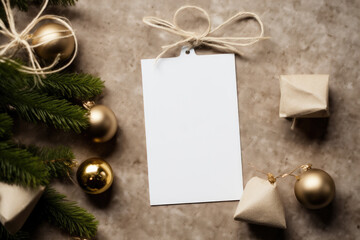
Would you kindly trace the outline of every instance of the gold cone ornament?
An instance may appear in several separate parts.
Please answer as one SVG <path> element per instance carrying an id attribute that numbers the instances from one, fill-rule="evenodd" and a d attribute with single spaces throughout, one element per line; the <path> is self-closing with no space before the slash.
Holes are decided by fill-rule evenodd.
<path id="1" fill-rule="evenodd" d="M 80 186 L 86 193 L 93 194 L 99 194 L 107 190 L 112 185 L 113 181 L 113 172 L 111 166 L 104 160 L 100 158 L 91 158 L 84 161 L 79 167 L 77 171 L 77 180 Z"/>
<path id="2" fill-rule="evenodd" d="M 113 138 L 117 131 L 117 121 L 116 117 L 114 113 L 111 109 L 104 105 L 94 105 L 94 106 L 90 108 L 89 113 L 89 132 L 92 137 L 94 142 L 104 142 L 108 141 Z"/>
<path id="3" fill-rule="evenodd" d="M 311 165 L 306 165 L 307 167 L 303 168 L 304 172 L 295 178 L 297 178 L 294 189 L 295 195 L 298 201 L 307 208 L 312 209 L 319 209 L 325 207 L 332 202 L 335 196 L 335 184 L 333 180 L 329 174 L 324 171 L 320 169 L 311 168 Z"/>
<path id="4" fill-rule="evenodd" d="M 59 53 L 60 55 L 60 60 L 65 60 L 69 58 L 73 55 L 75 47 L 75 41 L 74 37 L 65 26 L 57 23 L 46 23 L 41 26 L 33 33 L 31 37 L 33 46 L 40 45 L 34 48 L 37 55 L 44 60 L 48 62 L 53 62 Z"/>

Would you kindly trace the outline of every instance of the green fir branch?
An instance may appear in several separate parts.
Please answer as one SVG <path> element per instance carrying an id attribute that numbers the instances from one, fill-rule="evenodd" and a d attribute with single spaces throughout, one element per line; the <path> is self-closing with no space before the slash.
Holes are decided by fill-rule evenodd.
<path id="1" fill-rule="evenodd" d="M 39 6 L 45 1 L 43 0 L 10 0 L 11 7 L 15 7 L 15 6 L 21 10 L 22 11 L 28 11 L 29 5 L 34 4 Z M 72 6 L 76 4 L 77 0 L 49 0 L 49 5 L 56 5 L 65 7 L 70 6 Z M 8 23 L 5 11 L 3 6 L 1 2 L 0 4 L 0 17 L 4 22 L 7 26 Z"/>
<path id="2" fill-rule="evenodd" d="M 26 240 L 30 239 L 30 237 L 29 233 L 22 231 L 21 230 L 17 232 L 17 233 L 13 235 L 8 232 L 2 224 L 0 224 L 0 239 L 3 240 Z"/>
<path id="3" fill-rule="evenodd" d="M 43 3 L 45 1 L 43 0 L 11 0 L 11 5 L 12 7 L 16 6 L 22 11 L 27 11 L 30 4 L 34 4 L 39 5 Z M 49 0 L 49 4 L 52 5 L 58 5 L 66 7 L 75 5 L 75 4 L 77 0 Z"/>
<path id="4" fill-rule="evenodd" d="M 27 151 L 5 142 L 0 142 L 0 181 L 22 185 L 26 187 L 35 187 L 41 185 L 47 185 L 49 182 L 49 175 L 44 163 Z"/>
<path id="5" fill-rule="evenodd" d="M 57 192 L 52 188 L 47 188 L 41 198 L 37 206 L 37 210 L 46 220 L 55 225 L 61 229 L 66 231 L 72 236 L 80 237 L 85 238 L 91 238 L 95 236 L 97 229 L 98 222 L 93 215 L 88 212 L 84 209 L 80 207 L 74 202 L 65 199 L 65 196 Z"/>
<path id="6" fill-rule="evenodd" d="M 46 168 L 47 168 L 51 178 L 61 178 L 59 179 L 69 178 L 71 173 L 73 169 L 76 165 L 76 161 L 74 160 L 75 156 L 74 155 L 69 147 L 62 146 L 54 148 L 44 147 L 28 146 L 27 150 L 36 156 L 45 163 Z"/>
<path id="7" fill-rule="evenodd" d="M 28 121 L 35 122 L 41 121 L 58 129 L 70 130 L 71 129 L 78 133 L 88 125 L 88 119 L 86 115 L 87 111 L 79 106 L 73 105 L 68 101 L 64 99 L 58 99 L 55 97 L 42 93 L 37 92 L 30 88 L 28 82 L 30 75 L 27 75 L 18 71 L 16 64 L 6 61 L 0 64 L 0 105 L 4 108 L 11 110 L 15 110 L 18 114 L 21 117 Z"/>
<path id="8" fill-rule="evenodd" d="M 79 133 L 88 126 L 87 110 L 84 109 L 79 106 L 73 105 L 65 99 L 57 99 L 51 96 L 31 91 L 20 91 L 16 92 L 7 92 L 1 97 L 4 103 L 11 107 L 10 109 L 14 108 L 18 115 L 28 121 L 36 123 L 41 121 L 58 129 L 69 130 L 73 130 L 77 133 Z"/>
<path id="9" fill-rule="evenodd" d="M 6 113 L 0 113 L 0 138 L 4 139 L 5 138 L 9 138 L 11 136 L 11 132 L 13 124 L 13 121 L 11 117 Z"/>
<path id="10" fill-rule="evenodd" d="M 91 99 L 98 95 L 100 95 L 104 87 L 104 82 L 100 80 L 100 78 L 87 74 L 75 73 L 70 74 L 52 74 L 47 76 L 46 78 L 42 79 L 43 85 L 38 88 L 40 92 L 45 92 L 49 94 L 58 96 L 62 97 L 78 99 L 83 101 Z M 34 82 L 31 78 L 29 82 Z"/>
<path id="11" fill-rule="evenodd" d="M 98 78 L 85 74 L 58 74 L 50 75 L 44 80 L 44 86 L 33 87 L 33 76 L 22 73 L 17 70 L 16 64 L 8 62 L 4 62 L 0 64 L 0 105 L 2 108 L 15 110 L 20 116 L 26 120 L 33 122 L 41 121 L 58 129 L 70 130 L 71 129 L 79 133 L 88 126 L 87 110 L 79 106 L 75 105 L 64 99 L 59 99 L 53 95 L 78 98 L 84 100 L 91 98 L 100 93 L 103 88 L 103 82 Z M 63 81 L 60 79 L 64 76 Z"/>
<path id="12" fill-rule="evenodd" d="M 1 87 L 9 91 L 13 91 L 17 89 L 29 89 L 54 96 L 83 100 L 89 100 L 100 94 L 104 88 L 104 82 L 99 78 L 89 74 L 77 73 L 62 73 L 64 74 L 57 73 L 48 75 L 44 78 L 41 79 L 42 84 L 39 84 L 34 88 L 34 76 L 25 74 L 17 70 L 20 64 L 21 63 L 5 61 L 6 62 L 0 63 L 0 79 L 5 80 L 0 83 Z"/>
<path id="13" fill-rule="evenodd" d="M 52 5 L 62 6 L 65 7 L 70 6 L 74 6 L 78 0 L 49 0 L 49 4 Z M 43 3 L 44 0 L 16 0 L 19 1 L 28 1 L 30 3 L 40 4 Z"/>
<path id="14" fill-rule="evenodd" d="M 23 88 L 28 85 L 27 80 L 28 75 L 25 74 L 19 71 L 18 67 L 22 64 L 18 62 L 13 62 L 0 57 L 0 91 L 15 91 L 19 89 Z"/>

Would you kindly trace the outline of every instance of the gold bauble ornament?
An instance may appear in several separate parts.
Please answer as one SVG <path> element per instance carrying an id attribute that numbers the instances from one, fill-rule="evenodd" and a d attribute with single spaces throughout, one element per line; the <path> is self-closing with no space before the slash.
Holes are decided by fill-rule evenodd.
<path id="1" fill-rule="evenodd" d="M 90 122 L 89 130 L 94 142 L 105 142 L 109 140 L 116 134 L 117 128 L 117 122 L 116 117 L 112 110 L 109 108 L 103 105 L 96 105 L 89 109 L 89 124 Z"/>
<path id="2" fill-rule="evenodd" d="M 326 206 L 334 199 L 335 193 L 335 184 L 333 180 L 329 174 L 324 171 L 320 169 L 315 169 L 309 168 L 297 178 L 294 189 L 295 195 L 298 201 L 307 208 L 312 209 L 317 209 L 322 208 Z"/>
<path id="3" fill-rule="evenodd" d="M 72 56 L 75 48 L 75 41 L 74 36 L 69 36 L 71 33 L 68 28 L 60 24 L 54 23 L 45 23 L 36 30 L 32 35 L 32 45 L 35 45 L 45 43 L 39 46 L 34 48 L 37 55 L 44 60 L 50 62 L 54 61 L 58 54 L 60 54 L 60 60 L 65 60 Z"/>
<path id="4" fill-rule="evenodd" d="M 112 185 L 113 181 L 113 172 L 111 166 L 107 162 L 100 158 L 91 158 L 84 161 L 79 167 L 77 171 L 77 180 L 80 186 L 86 193 L 93 194 L 99 194 L 105 191 Z"/>

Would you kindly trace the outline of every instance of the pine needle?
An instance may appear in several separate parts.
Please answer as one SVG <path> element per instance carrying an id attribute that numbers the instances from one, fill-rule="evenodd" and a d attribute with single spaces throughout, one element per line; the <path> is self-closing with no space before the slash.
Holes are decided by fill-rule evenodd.
<path id="1" fill-rule="evenodd" d="M 40 4 L 44 1 L 42 0 L 11 0 L 11 5 L 12 7 L 16 6 L 22 11 L 27 11 L 30 4 Z M 50 0 L 49 3 L 50 5 L 54 5 L 69 6 L 75 5 L 75 2 L 78 0 Z"/>
<path id="2" fill-rule="evenodd" d="M 70 235 L 78 237 L 87 238 L 91 238 L 95 236 L 97 229 L 98 221 L 96 221 L 95 217 L 84 209 L 76 205 L 76 203 L 65 199 L 65 196 L 57 192 L 52 188 L 48 187 L 45 191 L 37 206 L 36 211 L 39 211 L 41 215 L 48 221 L 63 230 L 67 231 Z"/>
<path id="3" fill-rule="evenodd" d="M 57 99 L 51 96 L 31 91 L 20 91 L 16 92 L 5 92 L 2 97 L 3 103 L 7 104 L 13 108 L 14 108 L 18 115 L 28 121 L 35 123 L 41 121 L 56 128 L 66 130 L 73 130 L 77 133 L 79 133 L 88 126 L 88 119 L 86 115 L 87 111 L 79 106 L 73 105 L 65 99 Z"/>
<path id="4" fill-rule="evenodd" d="M 35 187 L 41 185 L 47 185 L 49 182 L 49 175 L 47 170 L 44 164 L 36 157 L 35 157 L 30 153 L 23 149 L 17 147 L 11 144 L 4 142 L 0 142 L 0 181 L 22 185 L 26 187 Z"/>
<path id="5" fill-rule="evenodd" d="M 43 147 L 42 148 L 34 146 L 30 146 L 26 149 L 43 161 L 50 174 L 51 178 L 58 178 L 62 179 L 66 178 L 70 178 L 70 175 L 73 169 L 76 165 L 75 157 L 70 148 L 64 146 L 60 146 L 55 148 Z"/>
<path id="6" fill-rule="evenodd" d="M 18 71 L 15 64 L 7 62 L 0 62 L 0 107 L 10 110 L 15 110 L 19 116 L 28 121 L 35 122 L 40 121 L 59 129 L 68 130 L 73 130 L 77 133 L 79 133 L 88 126 L 87 110 L 77 105 L 75 105 L 64 99 L 59 99 L 55 96 L 76 97 L 84 100 L 88 97 L 93 97 L 101 92 L 103 88 L 103 83 L 100 79 L 84 74 L 64 74 L 64 81 L 61 83 L 61 74 L 48 75 L 49 79 L 44 79 L 44 86 L 37 88 L 31 88 L 31 76 L 24 74 Z M 90 83 L 87 86 L 86 82 Z"/>
<path id="7" fill-rule="evenodd" d="M 49 3 L 51 5 L 58 5 L 66 7 L 67 6 L 72 6 L 76 4 L 77 0 L 50 0 Z M 44 1 L 42 0 L 28 0 L 28 2 L 33 2 L 39 4 L 40 4 Z M 24 0 L 16 0 L 19 1 L 26 1 Z"/>
<path id="8" fill-rule="evenodd" d="M 0 113 L 0 138 L 7 138 L 11 136 L 11 132 L 13 124 L 13 121 L 11 117 L 6 113 Z"/>
<path id="9" fill-rule="evenodd" d="M 85 101 L 93 98 L 98 95 L 100 95 L 104 87 L 104 82 L 98 78 L 88 74 L 71 73 L 73 74 L 52 74 L 47 76 L 46 78 L 42 79 L 43 85 L 38 87 L 40 92 L 45 92 L 49 94 L 68 98 L 72 98 Z M 30 78 L 30 83 L 32 80 Z"/>

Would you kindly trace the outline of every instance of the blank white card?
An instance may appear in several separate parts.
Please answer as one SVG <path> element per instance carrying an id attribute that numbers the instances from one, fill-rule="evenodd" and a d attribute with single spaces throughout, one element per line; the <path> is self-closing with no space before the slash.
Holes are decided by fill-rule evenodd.
<path id="1" fill-rule="evenodd" d="M 197 55 L 192 49 L 188 55 L 183 48 L 180 57 L 159 59 L 157 63 L 155 59 L 146 59 L 141 61 L 142 69 L 145 122 L 147 151 L 150 203 L 152 205 L 174 204 L 204 202 L 239 200 L 243 190 L 238 110 L 235 63 L 235 54 Z"/>

